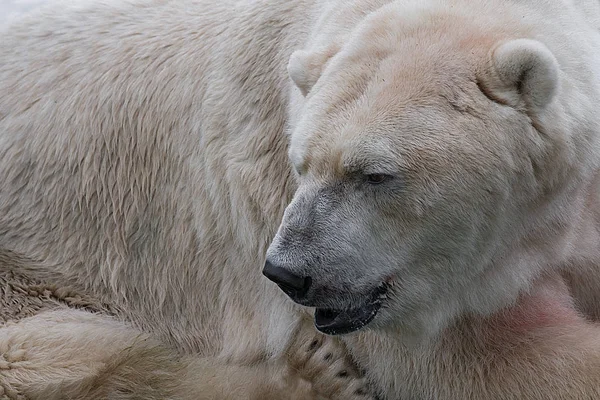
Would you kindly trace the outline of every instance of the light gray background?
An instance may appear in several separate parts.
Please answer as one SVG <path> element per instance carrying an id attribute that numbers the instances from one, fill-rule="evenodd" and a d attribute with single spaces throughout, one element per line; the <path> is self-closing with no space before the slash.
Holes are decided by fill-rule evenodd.
<path id="1" fill-rule="evenodd" d="M 15 18 L 22 14 L 27 12 L 43 4 L 48 2 L 50 0 L 0 0 L 0 29 L 6 25 L 10 20 Z"/>

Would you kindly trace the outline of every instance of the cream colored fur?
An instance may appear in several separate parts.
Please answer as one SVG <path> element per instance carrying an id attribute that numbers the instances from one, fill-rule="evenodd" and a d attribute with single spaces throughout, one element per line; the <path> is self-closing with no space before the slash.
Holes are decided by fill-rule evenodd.
<path id="1" fill-rule="evenodd" d="M 10 399 L 130 399 L 259 400 L 368 398 L 352 394 L 361 388 L 359 380 L 353 379 L 353 370 L 345 370 L 348 375 L 346 379 L 335 378 L 335 374 L 344 371 L 343 353 L 330 342 L 326 343 L 317 337 L 300 337 L 307 342 L 293 347 L 297 352 L 282 360 L 247 366 L 225 365 L 218 359 L 182 356 L 143 333 L 110 318 L 77 310 L 58 310 L 44 312 L 16 323 L 9 323 L 3 327 L 0 336 L 0 394 Z M 332 360 L 331 364 L 322 361 L 327 354 Z M 297 371 L 303 371 L 307 374 L 301 380 Z M 316 340 L 320 341 L 309 350 L 308 346 Z"/>
<path id="2" fill-rule="evenodd" d="M 6 254 L 0 253 L 0 316 L 4 325 L 0 325 L 0 397 L 11 399 L 180 399 L 349 399 L 369 399 L 364 383 L 338 341 L 328 339 L 306 327 L 306 320 L 303 328 L 294 334 L 283 357 L 276 360 L 239 365 L 228 363 L 217 357 L 208 358 L 182 354 L 156 340 L 152 336 L 115 319 L 121 312 L 87 295 L 83 291 L 64 282 L 51 285 L 30 279 L 35 262 L 10 252 Z"/>
<path id="3" fill-rule="evenodd" d="M 600 81 L 599 38 L 595 3 L 557 0 L 505 1 L 496 0 L 406 1 L 373 0 L 238 2 L 199 0 L 84 0 L 51 7 L 11 25 L 0 36 L 0 249 L 36 262 L 24 269 L 28 278 L 53 286 L 67 281 L 117 311 L 116 318 L 74 310 L 50 310 L 0 328 L 0 347 L 8 367 L 0 370 L 5 395 L 45 399 L 67 393 L 73 398 L 239 398 L 364 398 L 364 388 L 337 339 L 316 335 L 304 308 L 295 305 L 259 273 L 287 206 L 345 176 L 337 163 L 347 151 L 362 151 L 368 133 L 385 140 L 367 146 L 372 163 L 391 168 L 400 156 L 407 158 L 414 189 L 405 200 L 421 215 L 400 228 L 379 217 L 370 221 L 382 230 L 370 236 L 360 227 L 370 213 L 351 214 L 363 240 L 353 249 L 372 262 L 358 274 L 350 262 L 347 271 L 334 271 L 331 266 L 310 266 L 319 277 L 334 282 L 354 275 L 356 288 L 387 273 L 406 278 L 391 294 L 388 306 L 365 331 L 342 338 L 383 399 L 579 399 L 599 397 L 600 330 L 577 313 L 581 310 L 597 317 L 598 276 L 597 189 Z M 412 254 L 390 256 L 400 267 L 372 261 L 381 255 L 376 239 L 414 227 L 411 245 L 418 246 L 420 237 L 464 239 L 468 247 L 455 249 L 465 262 L 419 276 L 402 265 Z M 443 222 L 458 212 L 481 230 L 468 237 L 442 231 Z M 429 105 L 431 114 L 400 112 L 414 105 Z M 487 182 L 503 203 L 487 203 Z M 403 249 L 396 237 L 384 251 Z M 436 254 L 424 252 L 423 266 Z M 564 281 L 572 285 L 575 304 Z M 479 234 L 491 234 L 482 245 Z M 488 224 L 488 215 L 502 216 Z"/>
<path id="4" fill-rule="evenodd" d="M 48 8 L 9 27 L 0 43 L 0 167 L 3 190 L 0 202 L 0 248 L 36 261 L 26 272 L 31 279 L 55 287 L 68 282 L 79 286 L 102 302 L 122 311 L 117 315 L 176 351 L 201 356 L 216 367 L 214 374 L 194 374 L 194 380 L 204 384 L 186 398 L 203 394 L 209 380 L 228 393 L 215 397 L 237 398 L 241 386 L 249 398 L 278 397 L 258 384 L 267 379 L 281 385 L 280 365 L 287 352 L 298 352 L 297 369 L 290 382 L 313 376 L 308 392 L 331 398 L 367 398 L 363 384 L 339 350 L 322 353 L 319 349 L 333 349 L 339 341 L 331 339 L 304 353 L 316 335 L 313 329 L 298 333 L 301 319 L 288 311 L 293 307 L 259 275 L 264 254 L 294 184 L 287 181 L 286 140 L 281 133 L 285 119 L 286 48 L 295 47 L 295 36 L 283 41 L 273 39 L 293 28 L 285 16 L 296 8 L 285 2 L 266 10 L 198 2 L 119 1 L 69 2 Z M 116 331 L 114 347 L 105 347 L 102 357 L 81 352 L 89 341 L 57 323 L 57 337 L 63 333 L 72 346 L 64 346 L 65 356 L 85 365 L 111 359 L 123 349 Z M 247 48 L 247 40 L 265 43 L 235 60 L 224 50 L 231 49 L 223 34 L 238 42 L 240 51 Z M 160 357 L 144 361 L 157 366 L 157 373 L 177 375 Z M 261 194 L 254 190 L 266 178 L 278 188 Z M 39 379 L 48 382 L 46 366 L 39 364 Z M 152 47 L 136 46 L 141 33 Z M 238 85 L 244 96 L 226 89 L 231 84 Z M 11 376 L 2 374 L 3 385 L 14 385 Z M 249 366 L 256 366 L 256 376 L 244 375 Z M 257 28 L 258 36 L 248 37 L 245 30 Z M 258 68 L 271 72 L 270 76 L 252 73 Z M 28 63 L 31 69 L 13 69 L 20 63 Z M 108 344 L 113 334 L 107 329 L 103 331 Z M 44 398 L 45 394 L 28 393 L 29 398 Z M 296 336 L 307 340 L 291 347 Z M 236 73 L 226 72 L 240 65 L 246 65 Z M 95 329 L 95 325 L 82 327 L 83 332 Z M 113 67 L 120 63 L 128 72 Z M 0 340 L 9 340 L 2 330 Z"/>

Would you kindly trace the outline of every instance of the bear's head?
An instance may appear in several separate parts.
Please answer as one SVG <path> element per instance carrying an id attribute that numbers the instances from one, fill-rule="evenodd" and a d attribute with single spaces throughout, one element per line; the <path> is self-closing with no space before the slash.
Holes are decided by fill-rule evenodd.
<path id="1" fill-rule="evenodd" d="M 526 29 L 506 28 L 502 21 L 493 24 L 494 15 L 474 21 L 450 8 L 397 9 L 390 5 L 366 17 L 343 45 L 301 50 L 292 55 L 288 69 L 301 101 L 291 133 L 290 156 L 299 186 L 268 251 L 264 274 L 274 281 L 297 303 L 315 308 L 316 328 L 328 334 L 349 333 L 368 325 L 376 329 L 400 329 L 415 336 L 436 333 L 453 318 L 468 312 L 488 314 L 510 303 L 544 267 L 546 260 L 538 259 L 533 237 L 555 220 L 577 170 L 573 148 L 567 136 L 547 121 L 561 125 L 556 96 L 561 89 L 561 71 L 556 58 L 546 45 L 534 39 Z"/>

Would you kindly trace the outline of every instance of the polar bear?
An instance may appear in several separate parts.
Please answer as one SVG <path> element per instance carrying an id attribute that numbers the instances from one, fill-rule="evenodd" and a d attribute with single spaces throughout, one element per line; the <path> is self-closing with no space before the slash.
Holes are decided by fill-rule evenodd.
<path id="1" fill-rule="evenodd" d="M 337 350 L 346 348 L 369 380 L 369 389 L 385 399 L 579 399 L 600 397 L 600 331 L 594 323 L 599 292 L 597 210 L 600 120 L 595 109 L 600 98 L 598 4 L 593 1 L 539 0 L 322 0 L 257 2 L 193 0 L 89 0 L 55 5 L 11 25 L 1 34 L 0 51 L 0 248 L 31 261 L 17 271 L 49 284 L 68 284 L 118 311 L 113 319 L 76 310 L 50 310 L 0 328 L 0 344 L 9 349 L 23 341 L 10 360 L 43 366 L 56 353 L 43 343 L 43 328 L 72 345 L 60 347 L 79 365 L 100 362 L 131 347 L 131 338 L 141 335 L 162 358 L 185 357 L 180 375 L 170 362 L 145 361 L 182 381 L 186 396 L 209 385 L 224 398 L 242 390 L 252 398 L 269 397 L 256 391 L 283 367 L 302 373 L 302 361 L 315 355 L 334 376 L 319 388 L 339 387 L 338 398 L 367 398 L 361 381 Z M 81 344 L 96 329 L 103 339 L 90 358 L 83 357 Z M 3 385 L 23 376 L 16 365 L 0 370 Z M 40 387 L 31 380 L 65 377 L 54 369 L 27 378 L 32 391 Z M 207 359 L 219 372 L 205 370 Z"/>
<path id="2" fill-rule="evenodd" d="M 405 1 L 386 4 L 365 16 L 343 40 L 324 41 L 320 36 L 292 55 L 287 69 L 298 89 L 293 93 L 289 156 L 299 185 L 267 254 L 264 271 L 295 303 L 315 308 L 315 326 L 330 335 L 358 333 L 344 337 L 352 353 L 387 398 L 464 399 L 579 399 L 600 397 L 600 358 L 598 316 L 598 255 L 600 128 L 594 99 L 600 92 L 600 38 L 597 2 L 573 4 L 551 1 L 500 2 L 494 1 Z"/>
<path id="3" fill-rule="evenodd" d="M 10 252 L 0 251 L 0 311 L 0 398 L 59 400 L 64 399 L 157 400 L 162 399 L 221 400 L 283 400 L 370 399 L 365 383 L 347 357 L 345 349 L 334 341 L 305 328 L 290 338 L 284 357 L 251 364 L 229 363 L 219 357 L 199 357 L 193 354 L 181 354 L 148 334 L 117 318 L 120 311 L 68 284 L 31 279 L 33 261 Z"/>

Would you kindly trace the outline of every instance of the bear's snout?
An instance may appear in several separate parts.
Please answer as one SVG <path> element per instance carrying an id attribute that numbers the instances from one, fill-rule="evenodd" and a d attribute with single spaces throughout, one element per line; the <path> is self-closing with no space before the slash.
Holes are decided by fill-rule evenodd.
<path id="1" fill-rule="evenodd" d="M 302 277 L 297 275 L 282 267 L 275 264 L 268 259 L 267 259 L 262 273 L 269 279 L 277 284 L 280 288 L 283 291 L 291 298 L 295 301 L 300 301 L 304 299 L 311 285 L 312 281 L 311 277 Z"/>

